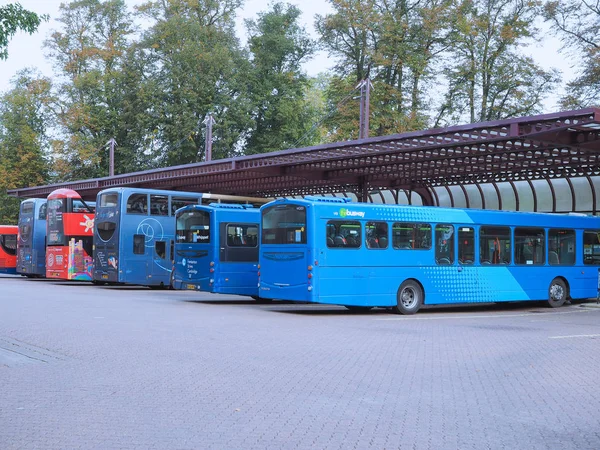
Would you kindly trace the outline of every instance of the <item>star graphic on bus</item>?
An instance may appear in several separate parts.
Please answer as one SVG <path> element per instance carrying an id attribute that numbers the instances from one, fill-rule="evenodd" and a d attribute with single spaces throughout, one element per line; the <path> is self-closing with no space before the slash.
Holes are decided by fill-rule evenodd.
<path id="1" fill-rule="evenodd" d="M 85 227 L 85 231 L 83 232 L 88 232 L 93 228 L 94 224 L 94 218 L 91 218 L 84 214 L 83 217 L 85 220 L 85 221 L 80 223 L 80 225 Z"/>

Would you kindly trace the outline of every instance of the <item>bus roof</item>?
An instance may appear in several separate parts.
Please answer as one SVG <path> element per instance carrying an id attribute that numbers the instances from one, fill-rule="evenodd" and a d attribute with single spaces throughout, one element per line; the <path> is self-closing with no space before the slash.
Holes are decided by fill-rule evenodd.
<path id="1" fill-rule="evenodd" d="M 503 225 L 554 227 L 575 227 L 579 226 L 600 227 L 600 218 L 593 216 L 586 216 L 567 214 L 547 213 L 516 211 L 508 211 L 420 206 L 378 204 L 353 202 L 343 198 L 308 196 L 302 199 L 287 199 L 281 198 L 262 206 L 260 211 L 279 204 L 295 204 L 316 207 L 323 218 L 354 220 L 382 220 L 405 221 L 418 221 L 440 223 Z"/>

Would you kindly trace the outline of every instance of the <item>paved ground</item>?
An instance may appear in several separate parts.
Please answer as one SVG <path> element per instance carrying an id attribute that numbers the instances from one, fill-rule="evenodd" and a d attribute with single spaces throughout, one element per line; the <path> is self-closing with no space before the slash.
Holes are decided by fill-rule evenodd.
<path id="1" fill-rule="evenodd" d="M 220 449 L 600 449 L 600 309 L 577 304 L 554 310 L 531 304 L 425 310 L 407 318 L 383 312 L 352 314 L 341 308 L 284 303 L 258 304 L 246 298 L 140 288 L 111 288 L 3 276 L 0 280 L 0 449 L 111 449 L 115 448 Z"/>

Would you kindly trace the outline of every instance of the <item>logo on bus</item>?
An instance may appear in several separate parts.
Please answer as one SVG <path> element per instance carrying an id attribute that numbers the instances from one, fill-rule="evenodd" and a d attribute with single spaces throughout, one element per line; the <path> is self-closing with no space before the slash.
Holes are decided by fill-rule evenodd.
<path id="1" fill-rule="evenodd" d="M 342 218 L 351 217 L 359 217 L 364 218 L 365 214 L 365 212 L 361 211 L 355 211 L 345 208 L 341 208 L 339 212 L 339 213 Z"/>

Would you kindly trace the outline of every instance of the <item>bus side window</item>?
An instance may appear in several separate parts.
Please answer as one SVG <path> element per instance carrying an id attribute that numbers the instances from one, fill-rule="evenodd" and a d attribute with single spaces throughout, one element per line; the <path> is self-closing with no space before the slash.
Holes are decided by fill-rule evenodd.
<path id="1" fill-rule="evenodd" d="M 447 224 L 438 224 L 435 228 L 435 235 L 436 239 L 435 246 L 435 255 L 436 263 L 442 265 L 449 265 L 454 263 L 454 226 Z"/>
<path id="2" fill-rule="evenodd" d="M 166 259 L 166 242 L 164 241 L 157 241 L 155 244 L 155 250 L 158 257 L 162 259 Z"/>
<path id="3" fill-rule="evenodd" d="M 147 194 L 131 194 L 127 201 L 127 213 L 140 214 L 147 214 L 147 205 L 148 203 L 147 198 Z"/>

